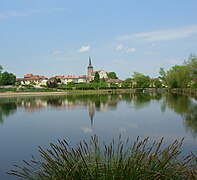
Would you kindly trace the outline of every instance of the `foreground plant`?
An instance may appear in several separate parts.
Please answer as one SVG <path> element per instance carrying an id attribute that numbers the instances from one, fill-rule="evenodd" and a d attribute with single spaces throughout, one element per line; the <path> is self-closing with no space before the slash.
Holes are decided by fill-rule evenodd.
<path id="1" fill-rule="evenodd" d="M 78 143 L 76 148 L 71 148 L 66 140 L 58 141 L 59 145 L 50 144 L 51 148 L 45 151 L 39 146 L 39 152 L 43 160 L 44 161 L 38 161 L 32 155 L 32 159 L 30 163 L 24 161 L 27 166 L 22 167 L 15 165 L 16 169 L 9 172 L 8 174 L 26 179 L 177 179 L 197 179 L 197 158 L 193 153 L 186 157 L 181 156 L 180 148 L 182 145 L 183 139 L 179 142 L 176 140 L 166 148 L 162 149 L 163 137 L 159 143 L 158 141 L 148 146 L 148 138 L 147 138 L 140 142 L 139 137 L 131 146 L 128 139 L 124 144 L 122 141 L 120 135 L 118 144 L 115 144 L 114 140 L 107 146 L 104 141 L 103 146 L 99 145 L 98 136 L 92 136 L 89 144 L 84 141 Z"/>

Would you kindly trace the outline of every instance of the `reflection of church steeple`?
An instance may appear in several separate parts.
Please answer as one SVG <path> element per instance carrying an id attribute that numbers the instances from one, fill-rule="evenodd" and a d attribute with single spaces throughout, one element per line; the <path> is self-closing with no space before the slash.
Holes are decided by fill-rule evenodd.
<path id="1" fill-rule="evenodd" d="M 91 122 L 91 126 L 93 126 L 93 118 L 95 114 L 95 104 L 94 103 L 90 101 L 88 105 L 89 109 L 89 114 Z"/>

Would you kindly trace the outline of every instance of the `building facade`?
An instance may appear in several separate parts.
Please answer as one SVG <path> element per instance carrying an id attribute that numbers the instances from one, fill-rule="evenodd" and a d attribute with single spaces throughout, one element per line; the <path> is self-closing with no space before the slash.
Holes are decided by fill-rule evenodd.
<path id="1" fill-rule="evenodd" d="M 48 78 L 44 76 L 30 74 L 26 74 L 25 73 L 24 78 L 17 78 L 17 81 L 21 83 L 21 85 L 46 85 L 46 84 L 48 80 Z"/>
<path id="2" fill-rule="evenodd" d="M 103 71 L 105 70 L 100 70 L 94 71 L 91 60 L 90 56 L 89 59 L 89 64 L 87 68 L 87 82 L 89 82 L 93 81 L 95 76 L 96 72 L 98 72 L 100 79 L 107 79 L 108 77 L 107 72 Z"/>

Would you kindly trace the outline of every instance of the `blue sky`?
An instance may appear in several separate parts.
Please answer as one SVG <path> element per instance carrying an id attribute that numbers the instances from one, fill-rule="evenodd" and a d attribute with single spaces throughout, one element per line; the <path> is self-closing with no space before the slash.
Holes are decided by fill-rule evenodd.
<path id="1" fill-rule="evenodd" d="M 0 0 L 0 63 L 6 71 L 12 72 L 20 77 L 27 73 L 43 75 L 50 77 L 57 75 L 79 75 L 86 74 L 86 68 L 88 64 L 88 57 L 91 56 L 93 65 L 96 70 L 102 69 L 108 71 L 115 71 L 120 78 L 124 79 L 131 76 L 135 71 L 154 77 L 158 76 L 159 68 L 163 67 L 167 70 L 176 64 L 181 64 L 189 57 L 190 53 L 197 53 L 197 15 L 196 10 L 197 4 L 197 0 L 121 0 Z"/>

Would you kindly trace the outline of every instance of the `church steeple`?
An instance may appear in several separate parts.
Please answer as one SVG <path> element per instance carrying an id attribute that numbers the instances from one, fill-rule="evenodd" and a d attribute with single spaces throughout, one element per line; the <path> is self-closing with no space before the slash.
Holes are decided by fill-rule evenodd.
<path id="1" fill-rule="evenodd" d="M 93 79 L 93 68 L 91 60 L 91 58 L 89 55 L 89 64 L 87 68 L 87 78 L 88 82 L 91 82 Z"/>
<path id="2" fill-rule="evenodd" d="M 89 66 L 87 67 L 94 67 L 92 65 L 91 58 L 89 55 Z"/>

